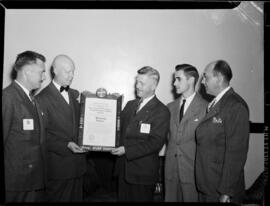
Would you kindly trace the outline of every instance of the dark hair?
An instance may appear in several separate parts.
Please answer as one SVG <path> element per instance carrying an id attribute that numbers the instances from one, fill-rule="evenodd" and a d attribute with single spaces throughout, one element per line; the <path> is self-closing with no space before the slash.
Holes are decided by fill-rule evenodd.
<path id="1" fill-rule="evenodd" d="M 194 77 L 195 80 L 194 83 L 195 86 L 197 82 L 199 77 L 199 74 L 197 70 L 194 66 L 187 64 L 179 64 L 181 65 L 176 65 L 175 70 L 178 71 L 183 70 L 184 74 L 188 77 Z"/>
<path id="2" fill-rule="evenodd" d="M 158 71 L 155 69 L 149 66 L 145 66 L 143 67 L 136 72 L 139 74 L 146 74 L 153 77 L 156 81 L 158 85 L 160 79 L 160 75 Z"/>
<path id="3" fill-rule="evenodd" d="M 24 66 L 30 64 L 36 63 L 36 60 L 39 59 L 44 62 L 46 61 L 46 58 L 42 55 L 36 52 L 32 51 L 25 51 L 19 54 L 18 54 L 15 62 L 13 66 L 11 75 L 13 79 L 16 79 L 17 75 L 17 72 Z"/>
<path id="4" fill-rule="evenodd" d="M 53 79 L 55 77 L 54 68 L 55 67 L 51 66 L 50 69 L 51 78 Z"/>
<path id="5" fill-rule="evenodd" d="M 231 82 L 229 81 L 231 80 L 233 75 L 232 76 L 232 71 L 229 65 L 226 61 L 222 60 L 218 60 L 215 65 L 213 69 L 213 75 L 216 76 L 218 72 L 219 73 L 224 77 L 227 82 Z"/>

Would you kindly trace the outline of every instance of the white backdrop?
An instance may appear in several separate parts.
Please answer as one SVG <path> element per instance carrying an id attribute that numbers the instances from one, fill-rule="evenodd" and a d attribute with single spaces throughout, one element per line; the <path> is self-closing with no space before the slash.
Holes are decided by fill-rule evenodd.
<path id="1" fill-rule="evenodd" d="M 161 101 L 166 104 L 173 100 L 172 89 L 172 75 L 176 64 L 186 63 L 195 65 L 200 73 L 211 60 L 224 59 L 231 65 L 234 75 L 231 84 L 236 91 L 247 101 L 250 109 L 250 120 L 254 122 L 264 122 L 263 99 L 263 80 L 264 70 L 263 57 L 264 53 L 263 42 L 263 16 L 256 15 L 255 22 L 243 17 L 237 8 L 232 10 L 112 10 L 46 10 L 10 9 L 6 10 L 3 79 L 3 89 L 11 82 L 9 75 L 17 54 L 26 50 L 34 50 L 46 56 L 47 60 L 47 72 L 54 57 L 59 54 L 67 54 L 75 61 L 76 69 L 72 87 L 81 91 L 88 90 L 94 92 L 100 87 L 105 87 L 109 93 L 117 92 L 124 95 L 123 107 L 128 100 L 134 99 L 134 78 L 138 69 L 147 65 L 154 67 L 160 72 L 161 80 L 156 92 Z M 263 169 L 263 135 L 251 135 L 250 148 L 246 169 L 247 187 L 251 184 Z M 47 79 L 42 88 L 49 83 L 49 71 L 47 74 Z"/>

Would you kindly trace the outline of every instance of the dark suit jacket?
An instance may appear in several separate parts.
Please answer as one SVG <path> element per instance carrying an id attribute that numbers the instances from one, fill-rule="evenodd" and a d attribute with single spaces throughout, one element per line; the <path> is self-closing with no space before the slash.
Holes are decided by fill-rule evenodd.
<path id="1" fill-rule="evenodd" d="M 120 172 L 124 172 L 126 181 L 133 184 L 143 184 L 148 185 L 153 184 L 157 181 L 158 175 L 159 163 L 158 154 L 163 145 L 164 145 L 169 127 L 170 114 L 166 106 L 155 97 L 154 96 L 135 116 L 136 105 L 138 104 L 138 100 L 129 101 L 125 107 L 121 114 L 121 132 L 120 145 L 125 146 L 125 154 L 117 159 L 115 170 L 116 174 L 120 174 Z M 149 134 L 140 132 L 141 124 L 149 124 L 151 128 Z"/>
<path id="2" fill-rule="evenodd" d="M 247 157 L 249 138 L 249 111 L 246 103 L 231 87 L 204 118 L 197 128 L 196 133 L 197 143 L 196 166 L 196 180 L 199 191 L 205 194 L 210 195 L 225 194 L 234 197 L 243 193 L 245 189 L 244 176 L 244 167 Z"/>
<path id="3" fill-rule="evenodd" d="M 77 90 L 69 89 L 68 93 L 70 103 L 68 104 L 52 82 L 48 86 L 41 91 L 37 96 L 37 100 L 39 101 L 41 107 L 44 111 L 46 119 L 46 135 L 47 149 L 48 171 L 48 179 L 64 179 L 78 177 L 83 175 L 86 170 L 86 163 L 85 154 L 76 154 L 71 151 L 67 146 L 69 141 L 78 142 L 79 114 L 79 104 L 77 100 L 79 93 Z"/>
<path id="4" fill-rule="evenodd" d="M 165 179 L 172 180 L 177 180 L 179 176 L 182 183 L 190 183 L 195 184 L 195 176 L 194 167 L 196 147 L 195 136 L 195 131 L 198 125 L 204 117 L 206 112 L 207 102 L 198 94 L 196 94 L 193 99 L 185 113 L 181 122 L 179 124 L 180 97 L 167 105 L 169 109 L 171 114 L 170 127 L 169 138 L 166 151 L 165 166 Z"/>
<path id="5" fill-rule="evenodd" d="M 30 100 L 21 87 L 17 83 L 13 82 L 8 87 L 3 90 L 2 97 L 2 116 L 4 147 L 5 177 L 6 191 L 31 191 L 44 188 L 45 176 L 45 169 L 46 167 L 44 159 L 44 140 L 43 133 L 44 135 L 42 116 L 39 106 L 36 104 L 37 108 L 33 106 Z M 34 130 L 24 130 L 23 123 L 24 119 L 32 119 L 34 124 Z"/>

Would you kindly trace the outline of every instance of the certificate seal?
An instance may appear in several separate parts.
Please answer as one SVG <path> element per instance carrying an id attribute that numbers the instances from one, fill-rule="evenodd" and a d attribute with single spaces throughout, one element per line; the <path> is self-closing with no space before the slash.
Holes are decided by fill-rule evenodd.
<path id="1" fill-rule="evenodd" d="M 98 88 L 96 91 L 96 96 L 102 98 L 107 96 L 107 90 L 104 88 Z"/>

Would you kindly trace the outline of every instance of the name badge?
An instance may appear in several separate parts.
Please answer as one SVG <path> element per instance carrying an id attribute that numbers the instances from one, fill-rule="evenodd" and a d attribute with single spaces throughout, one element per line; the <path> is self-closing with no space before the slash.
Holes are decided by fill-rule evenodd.
<path id="1" fill-rule="evenodd" d="M 23 130 L 34 130 L 34 120 L 32 119 L 23 119 Z"/>
<path id="2" fill-rule="evenodd" d="M 151 128 L 150 124 L 142 123 L 140 128 L 140 132 L 143 133 L 149 134 L 150 132 L 150 128 Z"/>

